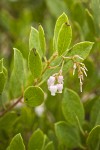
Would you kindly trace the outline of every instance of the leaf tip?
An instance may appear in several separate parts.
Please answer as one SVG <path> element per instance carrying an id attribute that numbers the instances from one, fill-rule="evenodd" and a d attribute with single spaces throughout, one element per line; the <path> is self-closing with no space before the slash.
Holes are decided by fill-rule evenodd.
<path id="1" fill-rule="evenodd" d="M 63 11 L 62 16 L 67 16 L 65 12 L 64 13 Z"/>

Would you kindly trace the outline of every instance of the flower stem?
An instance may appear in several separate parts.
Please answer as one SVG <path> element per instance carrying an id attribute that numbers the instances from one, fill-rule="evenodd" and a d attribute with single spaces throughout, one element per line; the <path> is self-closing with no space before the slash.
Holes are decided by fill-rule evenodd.
<path id="1" fill-rule="evenodd" d="M 58 55 L 57 51 L 56 53 L 53 54 L 49 60 L 44 59 L 46 60 L 46 64 L 41 74 L 41 77 L 37 79 L 38 80 L 34 83 L 35 87 L 37 85 L 38 86 L 42 84 L 43 82 L 41 80 L 42 76 L 48 68 L 49 70 L 50 68 L 50 64 Z M 56 67 L 58 67 L 57 65 Z"/>
<path id="2" fill-rule="evenodd" d="M 52 57 L 51 55 L 51 58 L 47 61 L 46 65 L 43 70 L 42 72 L 42 76 L 47 69 L 48 69 L 50 64 L 58 55 L 57 53 L 54 53 Z"/>
<path id="3" fill-rule="evenodd" d="M 64 58 L 62 62 L 61 69 L 59 70 L 63 70 L 64 62 Z"/>

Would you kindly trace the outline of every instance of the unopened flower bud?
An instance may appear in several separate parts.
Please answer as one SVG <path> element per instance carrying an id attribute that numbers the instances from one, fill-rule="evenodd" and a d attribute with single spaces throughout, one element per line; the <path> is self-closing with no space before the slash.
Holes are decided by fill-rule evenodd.
<path id="1" fill-rule="evenodd" d="M 63 76 L 58 76 L 58 83 L 62 84 L 63 82 Z"/>
<path id="2" fill-rule="evenodd" d="M 63 84 L 57 84 L 57 87 L 58 93 L 62 93 L 63 88 Z"/>
<path id="3" fill-rule="evenodd" d="M 49 88 L 50 91 L 52 96 L 55 96 L 55 94 L 57 91 L 57 86 L 55 85 L 51 85 Z"/>
<path id="4" fill-rule="evenodd" d="M 51 85 L 54 85 L 55 79 L 55 77 L 51 76 L 50 76 L 47 82 L 49 88 Z"/>

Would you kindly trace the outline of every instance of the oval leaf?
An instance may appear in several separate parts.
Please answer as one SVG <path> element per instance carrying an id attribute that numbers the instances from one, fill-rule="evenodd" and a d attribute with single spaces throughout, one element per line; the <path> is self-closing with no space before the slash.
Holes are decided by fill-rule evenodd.
<path id="1" fill-rule="evenodd" d="M 7 69 L 3 66 L 3 72 L 6 78 L 8 77 L 8 73 Z"/>
<path id="2" fill-rule="evenodd" d="M 35 28 L 31 27 L 31 30 L 29 40 L 29 50 L 32 50 L 33 48 L 37 49 L 40 55 L 41 56 L 42 56 L 42 52 L 40 48 L 39 35 L 39 33 Z"/>
<path id="3" fill-rule="evenodd" d="M 41 150 L 44 142 L 44 136 L 43 132 L 39 129 L 35 131 L 32 135 L 29 141 L 28 146 L 28 150 Z"/>
<path id="4" fill-rule="evenodd" d="M 97 36 L 100 36 L 100 31 L 99 33 L 100 29 L 100 23 L 99 22 L 100 18 L 99 13 L 100 15 L 100 6 L 99 8 L 100 4 L 100 1 L 98 0 L 91 0 L 91 8 L 93 13 L 95 26 Z"/>
<path id="5" fill-rule="evenodd" d="M 2 72 L 0 72 L 0 96 L 2 94 L 6 81 L 6 77 L 4 73 Z"/>
<path id="6" fill-rule="evenodd" d="M 4 71 L 3 70 L 3 59 L 1 59 L 0 62 L 0 72 Z"/>
<path id="7" fill-rule="evenodd" d="M 0 129 L 5 129 L 3 130 L 11 129 L 15 122 L 18 118 L 16 117 L 18 117 L 17 114 L 18 113 L 13 112 L 9 112 L 6 114 L 1 118 L 0 119 Z"/>
<path id="8" fill-rule="evenodd" d="M 40 47 L 43 54 L 44 55 L 46 51 L 46 45 L 45 38 L 44 31 L 41 25 L 39 25 L 39 30 L 38 28 L 39 32 L 39 37 Z"/>
<path id="9" fill-rule="evenodd" d="M 61 27 L 63 23 L 68 22 L 68 18 L 66 14 L 64 12 L 61 16 L 60 15 L 58 19 L 57 19 L 54 31 L 53 45 L 54 50 L 57 50 L 57 41 L 59 32 Z"/>
<path id="10" fill-rule="evenodd" d="M 100 148 L 100 125 L 97 126 L 91 130 L 91 131 L 88 136 L 87 141 L 88 148 L 91 150 L 99 150 Z"/>
<path id="11" fill-rule="evenodd" d="M 39 77 L 41 75 L 42 69 L 42 62 L 40 57 L 36 49 L 32 49 L 29 54 L 28 60 L 29 68 L 31 72 L 33 75 L 34 79 Z"/>
<path id="12" fill-rule="evenodd" d="M 18 79 L 21 84 L 23 84 L 25 78 L 24 69 L 24 62 L 22 54 L 18 49 L 14 48 L 14 73 L 17 79 Z"/>
<path id="13" fill-rule="evenodd" d="M 67 51 L 69 46 L 71 42 L 72 36 L 72 32 L 71 27 L 67 21 L 65 24 L 64 22 L 60 30 L 58 35 L 57 46 L 58 54 L 61 55 L 66 51 Z"/>
<path id="14" fill-rule="evenodd" d="M 10 146 L 9 148 L 8 146 L 6 150 L 10 150 Z"/>
<path id="15" fill-rule="evenodd" d="M 62 109 L 65 119 L 69 122 L 74 125 L 77 125 L 77 117 L 81 125 L 83 123 L 84 119 L 84 109 L 82 103 L 81 104 L 80 99 L 78 95 L 73 91 L 69 89 L 65 89 L 62 103 Z"/>
<path id="16" fill-rule="evenodd" d="M 69 124 L 63 121 L 59 122 L 55 124 L 55 129 L 57 137 L 60 143 L 66 146 L 66 148 L 74 148 L 78 146 L 80 142 L 80 139 L 79 134 L 77 130 L 74 126 L 72 126 Z"/>
<path id="17" fill-rule="evenodd" d="M 43 90 L 39 87 L 31 86 L 27 88 L 24 93 L 24 99 L 26 104 L 32 107 L 34 107 L 40 105 L 44 100 L 44 95 Z"/>
<path id="18" fill-rule="evenodd" d="M 65 2 L 66 1 L 52 0 L 46 0 L 46 3 L 50 12 L 50 14 L 54 15 L 52 16 L 56 18 L 64 12 L 68 13 L 69 15 L 69 11 Z M 59 10 L 59 8 L 60 8 L 60 9 Z"/>
<path id="19" fill-rule="evenodd" d="M 94 43 L 93 42 L 86 41 L 82 42 L 81 42 L 74 45 L 70 50 L 70 52 L 69 50 L 66 56 L 73 56 L 78 55 L 84 59 L 86 59 L 90 52 Z M 65 63 L 63 70 L 64 72 L 68 72 L 71 67 L 73 66 L 73 62 L 71 60 L 67 60 L 69 61 L 65 61 L 68 63 Z M 84 60 L 78 59 L 79 62 L 82 62 Z"/>
<path id="20" fill-rule="evenodd" d="M 67 54 L 66 56 L 71 56 L 78 55 L 84 59 L 86 59 L 86 58 L 89 54 L 91 50 L 94 43 L 93 42 L 85 41 L 83 42 L 82 42 L 75 44 Z"/>
<path id="21" fill-rule="evenodd" d="M 54 147 L 53 142 L 50 142 L 46 145 L 45 150 L 54 150 Z"/>
<path id="22" fill-rule="evenodd" d="M 1 59 L 0 62 L 0 96 L 2 93 L 6 82 L 7 76 L 7 71 L 5 67 L 3 65 L 3 59 Z"/>
<path id="23" fill-rule="evenodd" d="M 84 10 L 86 11 L 86 16 L 87 22 L 91 33 L 91 30 L 93 34 L 94 33 L 95 35 L 95 31 L 94 20 L 93 16 L 91 14 L 88 9 Z"/>
<path id="24" fill-rule="evenodd" d="M 23 88 L 25 83 L 25 75 L 24 66 L 24 62 L 23 57 L 21 53 L 18 49 L 14 48 L 14 65 L 12 73 L 10 79 L 10 94 L 11 98 L 19 97 L 22 93 Z"/>
<path id="25" fill-rule="evenodd" d="M 100 125 L 100 97 L 96 100 L 95 101 L 95 102 L 93 106 L 92 107 L 90 115 L 90 119 L 91 125 L 92 127 L 96 125 Z"/>
<path id="26" fill-rule="evenodd" d="M 25 150 L 25 148 L 22 137 L 21 138 L 21 134 L 17 134 L 12 140 L 9 147 L 9 150 Z"/>

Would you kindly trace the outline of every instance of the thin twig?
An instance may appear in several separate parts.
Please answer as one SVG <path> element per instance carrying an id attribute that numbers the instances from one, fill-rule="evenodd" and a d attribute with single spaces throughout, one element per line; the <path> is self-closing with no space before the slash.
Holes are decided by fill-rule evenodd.
<path id="1" fill-rule="evenodd" d="M 33 84 L 36 85 L 40 85 L 42 84 L 39 84 L 44 82 L 40 82 L 43 74 L 45 73 L 47 69 L 50 69 L 50 64 L 58 55 L 57 51 L 56 53 L 55 53 L 51 56 L 49 60 L 46 60 L 46 64 L 41 74 L 41 77 L 37 79 L 37 81 Z"/>
<path id="2" fill-rule="evenodd" d="M 48 69 L 50 64 L 58 55 L 57 53 L 54 53 L 52 57 L 48 60 L 46 65 L 42 72 L 42 76 L 47 69 Z"/>
<path id="3" fill-rule="evenodd" d="M 4 116 L 5 114 L 11 110 L 20 102 L 21 102 L 22 98 L 22 95 L 19 99 L 18 97 L 18 100 L 10 106 L 0 114 L 0 117 Z"/>

